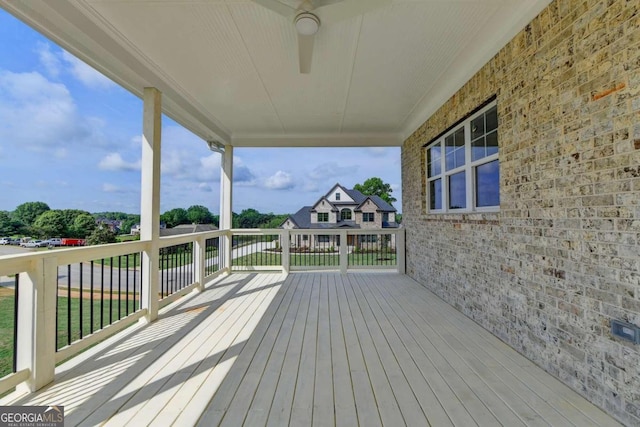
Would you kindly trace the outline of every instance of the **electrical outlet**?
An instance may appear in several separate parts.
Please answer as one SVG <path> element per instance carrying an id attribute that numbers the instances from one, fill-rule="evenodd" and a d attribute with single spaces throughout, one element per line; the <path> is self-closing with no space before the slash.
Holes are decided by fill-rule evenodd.
<path id="1" fill-rule="evenodd" d="M 611 333 L 615 336 L 635 343 L 640 345 L 640 327 L 634 325 L 629 323 L 623 322 L 616 320 L 611 320 Z"/>

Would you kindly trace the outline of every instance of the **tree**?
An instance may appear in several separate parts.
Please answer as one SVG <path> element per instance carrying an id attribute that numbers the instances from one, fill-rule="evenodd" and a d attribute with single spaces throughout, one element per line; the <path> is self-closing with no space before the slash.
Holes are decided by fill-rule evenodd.
<path id="1" fill-rule="evenodd" d="M 131 230 L 132 227 L 136 224 L 140 222 L 139 218 L 135 219 L 136 218 L 131 218 L 129 219 L 124 219 L 122 223 L 120 229 L 121 234 L 130 234 Z"/>
<path id="2" fill-rule="evenodd" d="M 59 210 L 48 210 L 39 215 L 32 225 L 35 234 L 42 238 L 46 238 L 62 236 L 66 235 L 68 226 L 63 212 Z"/>
<path id="3" fill-rule="evenodd" d="M 23 223 L 11 217 L 9 213 L 5 211 L 0 211 L 0 236 L 12 236 L 21 232 L 24 227 Z"/>
<path id="4" fill-rule="evenodd" d="M 65 219 L 65 221 L 69 228 L 73 228 L 72 227 L 77 217 L 81 216 L 82 215 L 87 215 L 91 216 L 92 215 L 88 212 L 83 210 L 73 209 L 65 209 L 61 211 Z M 86 236 L 81 236 L 84 237 Z"/>
<path id="5" fill-rule="evenodd" d="M 279 228 L 282 224 L 289 216 L 288 214 L 280 214 L 274 215 L 272 214 L 270 219 L 267 221 L 260 224 L 260 228 L 265 228 L 272 229 Z"/>
<path id="6" fill-rule="evenodd" d="M 213 223 L 213 216 L 209 210 L 205 207 L 200 205 L 192 205 L 187 210 L 187 217 L 189 222 L 196 224 L 209 224 Z"/>
<path id="7" fill-rule="evenodd" d="M 255 209 L 246 209 L 241 212 L 238 216 L 238 226 L 241 228 L 258 228 L 262 221 L 263 215 Z"/>
<path id="8" fill-rule="evenodd" d="M 359 191 L 365 195 L 374 195 L 378 196 L 385 201 L 390 204 L 398 200 L 391 195 L 393 191 L 390 184 L 384 183 L 381 178 L 373 177 L 368 179 L 362 184 L 355 184 L 354 189 Z"/>
<path id="9" fill-rule="evenodd" d="M 163 213 L 160 217 L 160 221 L 165 223 L 168 228 L 172 228 L 178 225 L 183 224 L 187 224 L 190 222 L 188 216 L 187 210 L 180 208 L 176 208 Z"/>
<path id="10" fill-rule="evenodd" d="M 33 225 L 36 219 L 43 213 L 50 210 L 49 206 L 43 202 L 27 202 L 20 205 L 14 210 L 12 215 L 14 219 L 18 220 L 28 226 Z"/>
<path id="11" fill-rule="evenodd" d="M 99 245 L 103 244 L 114 243 L 117 241 L 115 233 L 111 231 L 108 227 L 100 226 L 96 227 L 86 241 L 88 245 Z"/>
<path id="12" fill-rule="evenodd" d="M 73 237 L 82 238 L 86 238 L 94 231 L 97 226 L 96 222 L 94 217 L 88 213 L 80 214 L 81 215 L 76 216 L 70 228 L 70 234 L 73 234 Z"/>

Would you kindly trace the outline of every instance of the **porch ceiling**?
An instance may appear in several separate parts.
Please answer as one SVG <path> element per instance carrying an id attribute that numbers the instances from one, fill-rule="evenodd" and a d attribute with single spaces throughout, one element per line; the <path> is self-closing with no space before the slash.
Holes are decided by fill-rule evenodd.
<path id="1" fill-rule="evenodd" d="M 139 96 L 145 86 L 155 86 L 163 92 L 165 113 L 204 139 L 219 141 L 237 146 L 351 146 L 398 145 L 540 11 L 551 0 L 393 0 L 390 5 L 346 21 L 321 27 L 316 37 L 310 74 L 299 74 L 295 27 L 287 19 L 249 0 L 41 0 L 25 2 L 0 0 L 0 5 L 103 73 Z"/>

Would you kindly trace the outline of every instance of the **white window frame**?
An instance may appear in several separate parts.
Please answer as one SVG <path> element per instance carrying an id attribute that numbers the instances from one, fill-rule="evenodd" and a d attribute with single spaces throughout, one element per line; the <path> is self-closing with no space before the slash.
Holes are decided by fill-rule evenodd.
<path id="1" fill-rule="evenodd" d="M 318 212 L 317 215 L 317 221 L 318 223 L 323 222 L 329 222 L 329 213 L 327 212 Z M 323 218 L 324 217 L 325 217 L 326 214 L 326 221 L 325 219 L 321 220 L 321 214 Z"/>
<path id="2" fill-rule="evenodd" d="M 458 213 L 481 212 L 500 212 L 500 206 L 475 207 L 477 203 L 476 196 L 476 167 L 489 163 L 499 159 L 499 152 L 479 159 L 471 162 L 471 125 L 472 121 L 496 106 L 496 100 L 485 106 L 430 144 L 424 148 L 428 150 L 435 146 L 440 145 L 441 149 L 440 168 L 440 174 L 429 178 L 429 165 L 425 164 L 426 184 L 426 208 L 428 213 Z M 445 139 L 459 130 L 464 127 L 465 157 L 465 161 L 464 165 L 450 170 L 446 170 L 446 154 Z M 449 178 L 453 175 L 465 171 L 466 207 L 457 209 L 449 208 Z M 431 209 L 431 205 L 430 182 L 440 179 L 442 192 L 441 209 Z M 427 156 L 424 157 L 426 162 Z"/>

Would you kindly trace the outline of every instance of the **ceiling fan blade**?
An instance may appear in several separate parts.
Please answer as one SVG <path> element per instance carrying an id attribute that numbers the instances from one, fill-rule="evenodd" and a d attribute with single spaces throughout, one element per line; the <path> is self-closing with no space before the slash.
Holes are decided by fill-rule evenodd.
<path id="1" fill-rule="evenodd" d="M 330 4 L 316 8 L 312 12 L 319 17 L 321 22 L 324 24 L 329 24 L 349 19 L 366 13 L 372 10 L 384 7 L 391 4 L 393 0 L 344 0 L 343 2 Z"/>
<path id="2" fill-rule="evenodd" d="M 299 65 L 300 73 L 305 74 L 310 74 L 313 53 L 314 39 L 315 35 L 304 35 L 298 34 Z"/>
<path id="3" fill-rule="evenodd" d="M 297 9 L 291 7 L 277 0 L 253 0 L 253 2 L 273 11 L 278 14 L 287 18 L 292 18 L 297 13 Z"/>

